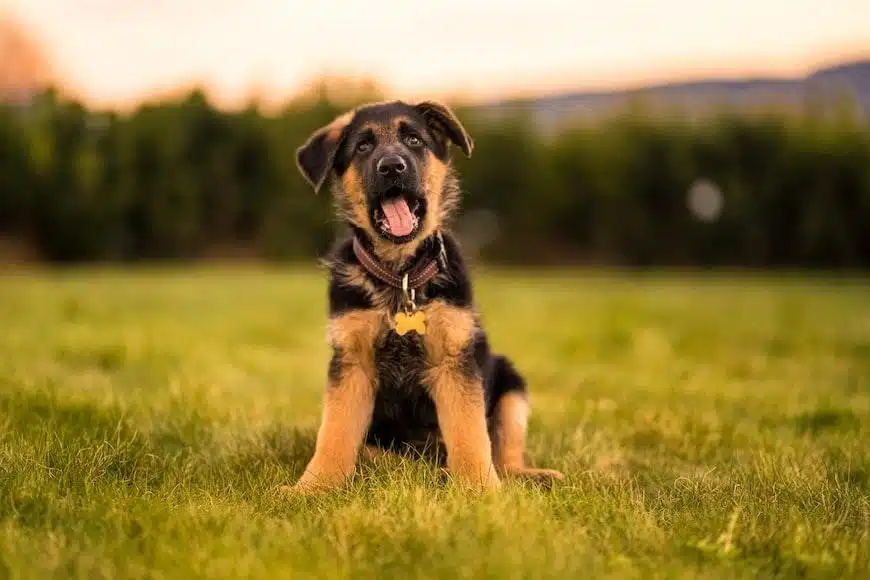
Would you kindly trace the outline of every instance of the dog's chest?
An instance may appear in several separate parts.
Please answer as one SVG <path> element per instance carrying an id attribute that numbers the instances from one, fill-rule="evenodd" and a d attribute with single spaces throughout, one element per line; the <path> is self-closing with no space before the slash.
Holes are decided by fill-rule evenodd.
<path id="1" fill-rule="evenodd" d="M 375 353 L 375 359 L 378 376 L 378 385 L 372 427 L 379 434 L 391 433 L 388 438 L 411 439 L 423 436 L 424 431 L 437 429 L 437 419 L 434 404 L 427 389 L 422 383 L 426 362 L 425 349 L 422 337 L 414 333 L 401 336 L 390 330 Z"/>
<path id="2" fill-rule="evenodd" d="M 419 388 L 426 359 L 425 346 L 421 336 L 413 332 L 401 336 L 392 329 L 388 329 L 381 343 L 375 350 L 375 363 L 378 375 L 380 389 L 385 390 L 404 392 L 413 391 Z"/>

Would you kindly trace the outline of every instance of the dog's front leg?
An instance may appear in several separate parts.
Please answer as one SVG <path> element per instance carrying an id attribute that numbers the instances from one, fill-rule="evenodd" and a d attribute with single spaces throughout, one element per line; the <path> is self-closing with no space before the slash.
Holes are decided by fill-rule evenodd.
<path id="1" fill-rule="evenodd" d="M 430 368 L 426 376 L 426 383 L 435 404 L 438 422 L 447 452 L 447 467 L 450 472 L 475 488 L 498 488 L 501 484 L 493 463 L 491 443 L 486 422 L 484 390 L 481 370 L 475 367 L 473 338 L 475 327 L 472 315 L 468 310 L 437 302 L 426 308 L 429 325 L 425 339 Z"/>
<path id="2" fill-rule="evenodd" d="M 447 464 L 448 470 L 475 488 L 500 488 L 500 482 L 492 461 L 491 446 L 486 423 L 483 389 L 480 380 L 471 381 L 462 377 L 455 371 L 442 368 L 430 373 L 432 397 L 435 403 L 438 421 L 447 451 Z"/>
<path id="3" fill-rule="evenodd" d="M 321 425 L 318 431 L 314 453 L 303 474 L 292 491 L 305 492 L 334 487 L 342 483 L 353 471 L 359 449 L 362 443 L 371 418 L 374 400 L 374 389 L 365 375 L 359 367 L 350 367 L 338 382 L 328 386 L 325 396 Z"/>
<path id="4" fill-rule="evenodd" d="M 331 341 L 334 349 L 329 369 L 329 383 L 324 397 L 322 419 L 317 436 L 314 453 L 299 481 L 289 490 L 296 493 L 305 493 L 334 487 L 340 484 L 353 472 L 358 454 L 371 420 L 375 400 L 376 382 L 373 360 L 373 341 L 379 330 L 381 322 L 379 315 L 372 312 L 356 312 L 332 320 L 330 326 Z"/>

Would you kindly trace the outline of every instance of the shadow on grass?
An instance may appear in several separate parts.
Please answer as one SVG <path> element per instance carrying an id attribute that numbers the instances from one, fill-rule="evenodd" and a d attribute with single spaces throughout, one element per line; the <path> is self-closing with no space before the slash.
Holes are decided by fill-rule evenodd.
<path id="1" fill-rule="evenodd" d="M 819 437 L 828 434 L 850 433 L 860 429 L 862 424 L 862 418 L 850 409 L 826 408 L 820 408 L 793 415 L 784 415 L 762 418 L 759 423 L 760 428 L 771 430 L 786 429 L 801 436 Z"/>
<path id="2" fill-rule="evenodd" d="M 801 434 L 817 434 L 827 431 L 850 431 L 859 428 L 861 423 L 859 417 L 849 410 L 839 409 L 819 409 L 810 412 L 806 412 L 799 415 L 793 419 L 793 423 L 796 430 Z"/>

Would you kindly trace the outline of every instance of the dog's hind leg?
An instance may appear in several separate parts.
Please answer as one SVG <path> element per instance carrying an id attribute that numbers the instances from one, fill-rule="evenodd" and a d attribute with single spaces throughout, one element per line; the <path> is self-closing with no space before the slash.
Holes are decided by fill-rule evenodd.
<path id="1" fill-rule="evenodd" d="M 493 456 L 496 468 L 503 475 L 509 477 L 522 477 L 535 479 L 545 482 L 563 478 L 563 474 L 556 470 L 527 467 L 525 453 L 528 423 L 530 410 L 524 381 L 506 358 L 499 356 L 495 360 L 491 378 L 493 390 L 497 397 L 493 414 Z"/>

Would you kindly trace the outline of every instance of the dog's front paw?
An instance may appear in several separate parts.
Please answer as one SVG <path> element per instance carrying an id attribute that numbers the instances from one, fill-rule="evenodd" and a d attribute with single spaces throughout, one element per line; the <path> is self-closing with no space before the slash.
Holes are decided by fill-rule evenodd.
<path id="1" fill-rule="evenodd" d="M 279 488 L 279 492 L 286 496 L 297 497 L 306 497 L 326 493 L 340 486 L 346 477 L 341 473 L 318 473 L 306 471 L 298 481 L 292 485 L 286 485 Z"/>
<path id="2" fill-rule="evenodd" d="M 289 499 L 296 498 L 310 498 L 324 495 L 338 488 L 338 485 L 329 485 L 320 483 L 310 482 L 304 483 L 300 481 L 295 484 L 281 486 L 278 490 L 279 494 L 285 498 Z"/>
<path id="3" fill-rule="evenodd" d="M 501 489 L 503 484 L 494 467 L 487 468 L 482 465 L 472 469 L 467 466 L 454 467 L 452 468 L 448 467 L 445 471 L 455 482 L 466 488 L 477 491 L 493 491 Z"/>
<path id="4" fill-rule="evenodd" d="M 490 465 L 486 476 L 485 485 L 487 489 L 500 489 L 503 485 L 501 479 L 498 474 L 494 466 Z"/>
<path id="5" fill-rule="evenodd" d="M 321 494 L 328 491 L 329 487 L 301 483 L 297 483 L 292 485 L 284 485 L 279 488 L 279 493 L 286 498 L 297 498 L 310 497 Z"/>

